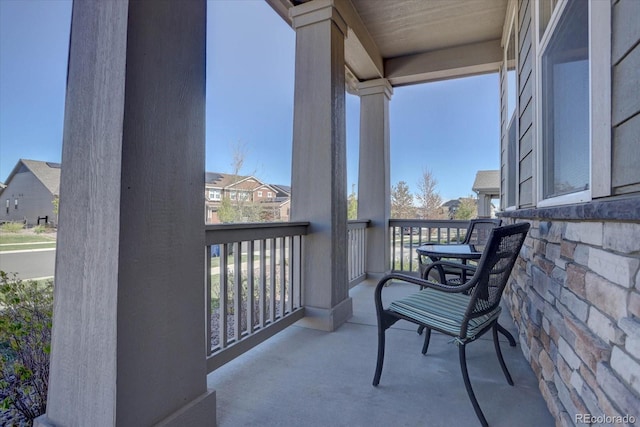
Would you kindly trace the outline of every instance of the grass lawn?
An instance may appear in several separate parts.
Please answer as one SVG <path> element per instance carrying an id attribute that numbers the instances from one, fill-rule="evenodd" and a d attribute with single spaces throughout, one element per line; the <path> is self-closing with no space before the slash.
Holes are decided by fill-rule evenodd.
<path id="1" fill-rule="evenodd" d="M 19 250 L 38 249 L 55 248 L 56 244 L 56 240 L 55 235 L 47 233 L 37 234 L 22 232 L 12 233 L 0 232 L 0 251 L 10 251 Z"/>
<path id="2" fill-rule="evenodd" d="M 56 247 L 56 242 L 50 242 L 19 244 L 7 244 L 9 245 L 4 244 L 0 245 L 0 252 L 14 251 L 21 250 L 44 249 L 50 249 Z"/>
<path id="3" fill-rule="evenodd" d="M 37 242 L 55 242 L 55 237 L 45 234 L 39 234 L 41 235 L 33 234 L 11 233 L 0 233 L 0 244 L 30 243 Z"/>

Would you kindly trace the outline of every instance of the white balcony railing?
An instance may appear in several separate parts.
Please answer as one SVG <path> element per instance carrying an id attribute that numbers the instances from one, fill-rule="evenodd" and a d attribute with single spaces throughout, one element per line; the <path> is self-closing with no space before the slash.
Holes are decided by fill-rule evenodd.
<path id="1" fill-rule="evenodd" d="M 206 301 L 208 353 L 207 362 L 208 372 L 212 371 L 255 346 L 303 317 L 301 274 L 301 258 L 304 237 L 307 233 L 308 223 L 277 223 L 210 225 L 206 226 Z"/>
<path id="2" fill-rule="evenodd" d="M 212 371 L 247 351 L 298 320 L 304 317 L 302 271 L 302 259 L 304 240 L 309 224 L 305 222 L 290 223 L 231 224 L 206 226 L 205 242 L 206 248 L 206 279 L 207 356 L 208 372 Z M 392 271 L 415 272 L 418 268 L 415 250 L 419 245 L 428 242 L 458 242 L 463 240 L 469 221 L 429 220 L 393 220 L 389 220 Z M 367 231 L 369 220 L 348 221 L 348 277 L 350 288 L 366 279 Z"/>
<path id="3" fill-rule="evenodd" d="M 350 288 L 358 284 L 366 278 L 366 251 L 367 247 L 366 230 L 369 225 L 370 220 L 350 220 L 348 223 L 348 279 Z"/>
<path id="4" fill-rule="evenodd" d="M 391 259 L 391 270 L 398 272 L 412 273 L 418 271 L 418 264 L 416 250 L 420 245 L 431 242 L 447 243 L 462 242 L 469 224 L 469 220 L 430 220 L 408 219 L 391 219 L 389 222 L 390 231 Z"/>

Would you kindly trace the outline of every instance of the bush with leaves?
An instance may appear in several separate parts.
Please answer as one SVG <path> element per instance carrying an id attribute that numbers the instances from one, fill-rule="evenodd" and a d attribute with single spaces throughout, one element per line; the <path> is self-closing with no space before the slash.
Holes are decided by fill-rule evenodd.
<path id="1" fill-rule="evenodd" d="M 48 383 L 53 301 L 53 281 L 41 282 L 23 281 L 0 270 L 0 410 L 12 412 L 25 420 L 30 421 L 45 413 Z"/>
<path id="2" fill-rule="evenodd" d="M 32 232 L 36 234 L 41 234 L 45 232 L 46 231 L 46 227 L 43 225 L 37 225 L 32 228 Z"/>
<path id="3" fill-rule="evenodd" d="M 16 233 L 21 230 L 24 229 L 24 224 L 20 222 L 7 222 L 0 225 L 0 231 L 11 233 Z"/>

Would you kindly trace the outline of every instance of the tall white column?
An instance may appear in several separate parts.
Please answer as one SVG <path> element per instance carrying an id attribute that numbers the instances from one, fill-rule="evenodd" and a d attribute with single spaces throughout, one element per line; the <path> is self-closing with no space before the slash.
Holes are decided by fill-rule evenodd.
<path id="1" fill-rule="evenodd" d="M 390 205 L 390 156 L 389 103 L 392 93 L 392 87 L 386 79 L 377 79 L 359 83 L 358 90 L 360 97 L 360 137 L 358 191 L 358 219 L 368 219 L 372 222 L 367 230 L 367 250 L 366 269 L 368 277 L 378 278 L 390 271 L 390 254 L 389 231 Z"/>
<path id="2" fill-rule="evenodd" d="M 205 126 L 205 51 L 206 1 L 119 1 L 76 1 L 73 6 L 61 178 L 59 230 L 56 265 L 55 304 L 49 394 L 47 414 L 38 419 L 38 425 L 72 426 L 215 425 L 215 393 L 206 387 L 204 295 L 204 238 L 203 205 Z"/>
<path id="3" fill-rule="evenodd" d="M 477 218 L 491 218 L 491 196 L 483 193 L 478 193 L 477 202 Z"/>
<path id="4" fill-rule="evenodd" d="M 291 13 L 296 34 L 296 47 L 292 179 L 292 196 L 291 219 L 295 221 L 310 221 L 309 233 L 305 238 L 303 267 L 304 301 L 306 316 L 302 323 L 310 327 L 326 330 L 334 330 L 352 316 L 352 302 L 348 295 L 347 256 L 347 236 L 345 94 L 344 38 L 347 30 L 346 24 L 330 0 L 318 0 L 291 8 Z"/>

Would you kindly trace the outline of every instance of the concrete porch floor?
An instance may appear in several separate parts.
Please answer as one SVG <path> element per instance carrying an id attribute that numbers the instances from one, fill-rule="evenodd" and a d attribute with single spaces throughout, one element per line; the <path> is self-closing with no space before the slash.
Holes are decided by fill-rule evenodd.
<path id="1" fill-rule="evenodd" d="M 217 420 L 220 427 L 251 426 L 467 426 L 480 425 L 466 393 L 460 370 L 457 349 L 448 336 L 433 332 L 427 356 L 421 354 L 423 338 L 417 334 L 414 325 L 403 321 L 397 323 L 388 331 L 385 361 L 380 384 L 377 388 L 372 386 L 377 350 L 377 332 L 373 293 L 375 282 L 365 281 L 351 290 L 354 315 L 348 322 L 332 333 L 292 326 L 209 375 L 208 386 L 217 392 Z M 515 383 L 514 388 L 508 385 L 497 360 L 489 332 L 479 340 L 467 346 L 467 360 L 471 382 L 481 407 L 491 426 L 554 426 L 555 421 L 549 412 L 539 390 L 535 376 L 518 346 L 511 348 L 504 337 L 501 341 L 504 358 Z M 382 290 L 384 301 L 395 299 L 417 289 L 414 285 L 394 284 Z M 517 337 L 515 327 L 504 309 L 500 322 Z"/>

